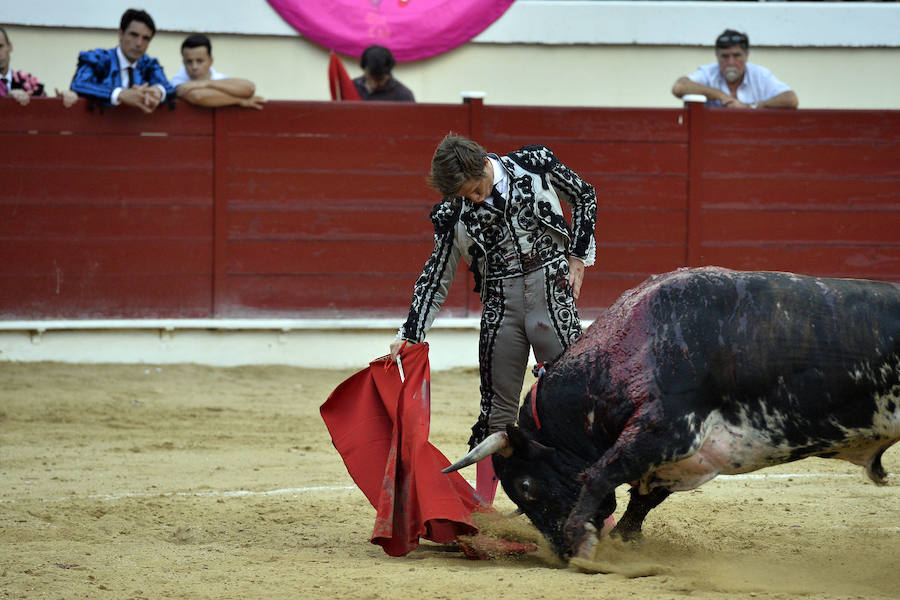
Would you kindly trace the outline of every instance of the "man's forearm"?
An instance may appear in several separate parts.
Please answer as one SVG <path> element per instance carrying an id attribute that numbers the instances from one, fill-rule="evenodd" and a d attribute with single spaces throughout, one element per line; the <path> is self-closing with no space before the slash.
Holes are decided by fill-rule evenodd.
<path id="1" fill-rule="evenodd" d="M 237 98 L 251 98 L 255 92 L 255 84 L 248 80 L 239 78 L 226 78 L 228 79 L 210 80 L 208 83 L 207 88 L 216 90 Z"/>
<path id="2" fill-rule="evenodd" d="M 795 92 L 789 90 L 764 101 L 757 103 L 757 108 L 790 109 L 796 109 L 799 103 Z"/>
<path id="3" fill-rule="evenodd" d="M 199 106 L 212 108 L 239 104 L 243 99 L 211 87 L 201 87 L 192 89 L 182 96 L 186 101 Z"/>
<path id="4" fill-rule="evenodd" d="M 687 94 L 700 94 L 705 96 L 709 99 L 723 101 L 727 98 L 727 94 L 718 89 L 703 85 L 696 82 L 685 76 L 678 79 L 673 86 L 672 91 L 673 95 L 680 98 Z"/>

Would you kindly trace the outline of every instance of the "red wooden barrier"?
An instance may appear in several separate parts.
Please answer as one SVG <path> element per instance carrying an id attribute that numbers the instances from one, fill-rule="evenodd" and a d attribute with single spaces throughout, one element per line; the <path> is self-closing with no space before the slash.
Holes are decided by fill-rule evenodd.
<path id="1" fill-rule="evenodd" d="M 219 111 L 222 133 L 216 136 L 227 157 L 216 161 L 216 173 L 224 173 L 221 201 L 227 204 L 227 229 L 216 232 L 226 243 L 222 288 L 216 303 L 216 316 L 246 316 L 296 314 L 327 316 L 403 315 L 409 304 L 415 279 L 429 253 L 432 231 L 428 215 L 436 196 L 424 184 L 436 141 L 450 130 L 467 131 L 467 109 L 461 105 L 421 105 L 281 102 L 267 104 L 264 111 Z M 466 316 L 468 300 L 465 285 L 455 285 L 448 300 L 445 315 Z"/>
<path id="2" fill-rule="evenodd" d="M 132 317 L 207 317 L 211 314 L 212 186 L 212 113 L 184 107 L 147 116 L 124 110 L 108 110 L 101 114 L 88 112 L 84 102 L 66 111 L 58 100 L 34 100 L 25 108 L 9 98 L 0 103 L 0 250 L 0 317 L 7 319 Z"/>
<path id="3" fill-rule="evenodd" d="M 424 183 L 434 145 L 450 130 L 473 136 L 490 151 L 503 153 L 529 143 L 543 143 L 598 189 L 597 265 L 589 270 L 580 304 L 583 317 L 592 318 L 622 292 L 650 275 L 686 265 L 717 264 L 734 268 L 787 270 L 819 275 L 900 280 L 900 111 L 732 111 L 692 105 L 689 109 L 622 109 L 486 106 L 478 99 L 458 105 L 301 102 L 270 102 L 263 111 L 197 109 L 185 104 L 147 116 L 121 109 L 90 113 L 82 103 L 66 111 L 57 100 L 35 100 L 26 108 L 4 98 L 0 102 L 0 310 L 1 319 L 382 316 L 403 320 L 413 283 L 431 247 L 430 208 L 437 198 Z M 472 316 L 480 311 L 470 275 L 462 266 L 443 315 Z"/>
<path id="4" fill-rule="evenodd" d="M 899 111 L 800 111 L 793 113 L 710 110 L 695 105 L 692 116 L 703 112 L 702 125 L 691 129 L 691 135 L 700 138 L 701 188 L 696 201 L 698 222 L 696 264 L 716 264 L 743 269 L 777 269 L 829 276 L 900 280 L 900 120 Z"/>

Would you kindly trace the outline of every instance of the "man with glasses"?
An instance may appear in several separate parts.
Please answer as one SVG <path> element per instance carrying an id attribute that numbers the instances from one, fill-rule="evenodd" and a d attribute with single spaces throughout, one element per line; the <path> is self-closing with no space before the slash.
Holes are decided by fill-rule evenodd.
<path id="1" fill-rule="evenodd" d="M 707 97 L 709 105 L 722 106 L 729 108 L 782 108 L 795 109 L 798 105 L 798 99 L 795 93 L 785 84 L 779 80 L 766 68 L 746 61 L 749 55 L 749 40 L 748 35 L 728 28 L 716 39 L 715 48 L 717 62 L 701 66 L 692 74 L 680 77 L 673 86 L 672 93 L 679 98 L 687 94 L 701 94 Z"/>

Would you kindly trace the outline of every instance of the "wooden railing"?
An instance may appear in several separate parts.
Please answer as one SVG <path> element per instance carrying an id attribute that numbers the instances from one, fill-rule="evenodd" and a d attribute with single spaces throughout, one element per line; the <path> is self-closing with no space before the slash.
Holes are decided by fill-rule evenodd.
<path id="1" fill-rule="evenodd" d="M 450 130 L 473 137 L 492 152 L 504 153 L 530 143 L 544 143 L 598 190 L 597 265 L 588 271 L 580 303 L 583 318 L 590 318 L 649 275 L 684 266 L 714 264 L 733 268 L 783 270 L 818 275 L 900 281 L 900 111 L 737 111 L 690 105 L 682 109 L 628 109 L 490 106 L 474 99 L 457 105 L 368 103 L 271 102 L 261 111 L 234 109 L 202 110 L 185 104 L 147 116 L 125 109 L 89 110 L 83 102 L 66 111 L 57 100 L 36 99 L 27 108 L 2 98 L 0 118 L 0 319 L 184 318 L 227 317 L 404 317 L 412 286 L 431 247 L 430 207 L 438 198 L 424 183 L 431 155 L 440 138 Z M 445 307 L 444 316 L 475 316 L 480 309 L 469 273 L 462 266 Z"/>

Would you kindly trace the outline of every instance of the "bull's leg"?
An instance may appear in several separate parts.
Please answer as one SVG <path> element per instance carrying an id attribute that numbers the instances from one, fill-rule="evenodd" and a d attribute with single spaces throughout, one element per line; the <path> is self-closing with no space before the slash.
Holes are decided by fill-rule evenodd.
<path id="1" fill-rule="evenodd" d="M 582 549 L 591 548 L 595 542 L 592 530 L 610 514 L 604 510 L 604 501 L 622 483 L 636 482 L 655 467 L 691 456 L 698 450 L 702 442 L 696 431 L 691 429 L 680 430 L 661 419 L 660 415 L 649 411 L 633 421 L 620 435 L 617 442 L 593 465 L 582 474 L 583 485 L 577 501 L 570 513 L 564 528 L 569 546 L 562 551 L 567 554 L 583 554 Z M 656 504 L 645 507 L 648 513 Z M 589 529 L 584 528 L 586 524 L 591 524 Z M 641 513 L 634 512 L 635 518 Z"/>
<path id="2" fill-rule="evenodd" d="M 586 497 L 586 490 L 583 486 L 576 507 L 583 505 L 591 507 L 586 510 L 594 516 L 585 518 L 579 522 L 579 529 L 570 529 L 572 518 L 571 513 L 565 527 L 565 531 L 568 538 L 576 541 L 568 548 L 561 548 L 557 551 L 564 557 L 573 555 L 583 558 L 590 558 L 599 540 L 605 519 L 609 517 L 615 511 L 616 505 L 615 494 L 611 492 L 605 498 L 601 498 L 592 496 Z"/>
<path id="3" fill-rule="evenodd" d="M 568 547 L 559 549 L 563 556 L 578 556 L 589 558 L 598 540 L 603 521 L 614 512 L 616 504 L 615 502 L 614 487 L 610 487 L 609 492 L 605 495 L 596 494 L 585 483 L 580 492 L 579 497 L 564 526 L 564 531 L 569 543 Z"/>
<path id="4" fill-rule="evenodd" d="M 666 499 L 671 492 L 663 488 L 655 488 L 647 494 L 641 494 L 636 486 L 630 489 L 630 499 L 625 512 L 610 534 L 612 536 L 617 536 L 626 541 L 640 539 L 642 524 L 648 513 Z"/>

